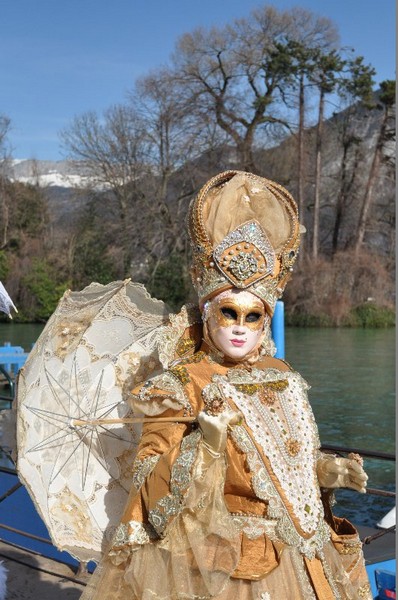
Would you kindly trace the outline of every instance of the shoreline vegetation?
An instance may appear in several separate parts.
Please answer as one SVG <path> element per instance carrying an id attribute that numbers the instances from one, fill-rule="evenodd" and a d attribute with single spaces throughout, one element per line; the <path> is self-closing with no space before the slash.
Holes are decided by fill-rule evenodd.
<path id="1" fill-rule="evenodd" d="M 366 328 L 370 329 L 375 328 L 391 328 L 396 326 L 396 315 L 394 310 L 390 308 L 376 305 L 370 302 L 368 302 L 351 309 L 338 323 L 332 318 L 330 314 L 322 314 L 314 315 L 308 314 L 286 315 L 285 325 L 295 327 L 327 327 Z"/>
<path id="2" fill-rule="evenodd" d="M 332 259 L 321 258 L 314 261 L 307 257 L 299 262 L 282 298 L 285 308 L 285 326 L 301 327 L 391 328 L 396 326 L 396 314 L 393 302 L 394 290 L 392 276 L 380 258 L 364 252 L 359 259 L 354 257 L 352 252 L 346 251 L 338 254 Z M 25 280 L 25 297 L 29 302 L 28 306 L 18 306 L 18 314 L 13 313 L 13 323 L 45 323 L 54 311 L 62 295 L 70 287 L 67 282 L 62 282 L 55 276 L 55 272 L 46 270 L 41 267 L 36 269 L 35 274 Z M 178 260 L 173 255 L 160 263 L 153 277 L 136 281 L 144 284 L 152 296 L 165 302 L 171 312 L 178 312 L 183 304 L 197 302 L 190 279 L 188 266 L 190 261 Z M 95 281 L 105 284 L 113 280 L 104 277 L 99 279 L 89 279 L 79 288 L 70 288 L 76 291 Z M 0 313 L 0 323 L 9 321 L 8 317 Z M 369 291 L 374 295 L 369 297 Z"/>
<path id="3" fill-rule="evenodd" d="M 310 314 L 301 313 L 291 314 L 285 311 L 285 326 L 289 327 L 318 328 L 330 327 L 331 328 L 366 328 L 370 329 L 375 328 L 392 328 L 396 326 L 396 313 L 394 309 L 388 307 L 376 305 L 370 301 L 353 308 L 342 318 L 337 321 L 328 313 Z M 43 319 L 27 319 L 22 315 L 13 317 L 13 323 L 18 324 L 37 324 L 47 322 Z M 0 323 L 9 323 L 9 318 L 0 315 Z"/>

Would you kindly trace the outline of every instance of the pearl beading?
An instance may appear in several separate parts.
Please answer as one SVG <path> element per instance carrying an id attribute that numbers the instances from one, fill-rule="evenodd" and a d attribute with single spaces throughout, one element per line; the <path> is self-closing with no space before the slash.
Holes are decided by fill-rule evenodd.
<path id="1" fill-rule="evenodd" d="M 285 391 L 277 393 L 278 401 L 270 408 L 262 404 L 257 396 L 250 396 L 239 391 L 228 381 L 219 382 L 225 396 L 231 398 L 243 414 L 255 440 L 270 461 L 273 471 L 281 485 L 285 496 L 291 505 L 303 531 L 310 533 L 316 529 L 323 511 L 315 471 L 318 443 L 318 437 L 312 412 L 307 399 L 305 381 L 296 373 L 285 374 L 290 384 Z M 297 456 L 290 456 L 286 448 L 284 438 L 293 437 L 301 444 Z M 286 424 L 282 421 L 283 416 Z"/>

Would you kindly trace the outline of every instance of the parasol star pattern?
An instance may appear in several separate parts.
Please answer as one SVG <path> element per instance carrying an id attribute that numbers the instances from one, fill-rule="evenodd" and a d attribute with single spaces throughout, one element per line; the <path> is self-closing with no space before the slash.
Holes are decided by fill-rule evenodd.
<path id="1" fill-rule="evenodd" d="M 44 370 L 48 384 L 48 388 L 60 409 L 60 413 L 42 408 L 26 405 L 27 409 L 36 416 L 48 422 L 52 427 L 53 431 L 42 440 L 27 450 L 27 452 L 41 451 L 45 449 L 58 448 L 58 452 L 50 478 L 50 484 L 58 477 L 70 460 L 77 458 L 78 450 L 81 449 L 78 470 L 81 475 L 81 487 L 84 492 L 86 483 L 89 464 L 95 448 L 95 460 L 99 462 L 106 471 L 110 471 L 110 466 L 106 459 L 107 453 L 103 446 L 102 436 L 107 436 L 116 440 L 130 444 L 130 440 L 102 425 L 99 421 L 105 419 L 121 404 L 122 400 L 109 404 L 103 405 L 101 401 L 103 393 L 104 368 L 100 373 L 97 385 L 93 387 L 87 387 L 75 356 L 73 360 L 70 375 L 70 385 L 64 386 L 44 365 Z M 65 445 L 71 448 L 65 453 Z"/>
<path id="2" fill-rule="evenodd" d="M 132 415 L 126 396 L 135 385 L 138 378 L 147 377 L 160 365 L 157 348 L 158 332 L 168 321 L 168 311 L 162 302 L 152 298 L 142 285 L 126 280 L 102 285 L 95 282 L 80 291 L 67 290 L 41 334 L 20 373 L 17 394 L 18 469 L 20 476 L 47 528 L 55 546 L 68 552 L 80 561 L 100 560 L 104 544 L 118 524 L 133 483 L 132 470 L 142 430 L 142 418 Z"/>

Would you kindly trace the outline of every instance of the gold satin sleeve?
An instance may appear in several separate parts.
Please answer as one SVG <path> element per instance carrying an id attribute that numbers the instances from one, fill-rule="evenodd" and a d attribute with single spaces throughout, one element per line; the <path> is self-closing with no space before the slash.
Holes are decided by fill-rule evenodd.
<path id="1" fill-rule="evenodd" d="M 140 444 L 138 449 L 136 462 L 144 460 L 150 457 L 159 456 L 159 460 L 153 469 L 145 479 L 141 488 L 138 492 L 132 491 L 120 522 L 126 524 L 131 521 L 137 521 L 143 523 L 147 522 L 149 511 L 153 510 L 158 502 L 170 493 L 170 481 L 172 469 L 181 452 L 181 443 L 185 436 L 191 432 L 191 426 L 184 423 L 152 423 L 144 423 Z M 162 413 L 162 417 L 171 416 L 179 417 L 174 410 L 168 410 Z"/>

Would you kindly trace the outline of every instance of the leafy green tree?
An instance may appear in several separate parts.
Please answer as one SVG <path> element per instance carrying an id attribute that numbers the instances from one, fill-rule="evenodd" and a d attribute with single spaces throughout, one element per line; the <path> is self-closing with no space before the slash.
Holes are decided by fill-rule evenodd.
<path id="1" fill-rule="evenodd" d="M 183 256 L 173 253 L 166 258 L 160 261 L 156 266 L 146 286 L 151 295 L 166 302 L 173 310 L 179 310 L 182 304 L 186 302 L 191 290 L 191 286 L 188 271 L 185 265 L 185 261 Z"/>
<path id="2" fill-rule="evenodd" d="M 45 259 L 33 258 L 29 272 L 22 279 L 21 283 L 25 300 L 22 317 L 28 320 L 33 320 L 46 321 L 54 311 L 60 298 L 69 286 L 69 282 L 60 280 L 60 276 L 56 269 Z"/>
<path id="3" fill-rule="evenodd" d="M 354 195 L 354 184 L 359 167 L 359 148 L 361 140 L 356 131 L 358 127 L 358 102 L 365 108 L 372 108 L 374 104 L 373 88 L 375 71 L 372 66 L 364 64 L 362 56 L 347 59 L 344 68 L 338 83 L 338 92 L 345 104 L 345 109 L 338 116 L 336 120 L 338 129 L 337 133 L 342 149 L 340 168 L 339 174 L 340 180 L 339 190 L 337 195 L 332 236 L 332 252 L 335 253 L 339 247 L 339 237 L 345 212 Z"/>
<path id="4" fill-rule="evenodd" d="M 117 246 L 118 236 L 118 227 L 108 219 L 105 222 L 100 204 L 107 202 L 105 197 L 91 200 L 77 225 L 69 244 L 69 275 L 74 289 L 81 289 L 92 282 L 97 282 L 103 284 L 125 277 L 124 258 L 124 252 L 122 246 Z"/>
<path id="5" fill-rule="evenodd" d="M 7 254 L 4 250 L 0 250 L 0 280 L 4 281 L 6 279 L 9 272 L 9 262 Z"/>

